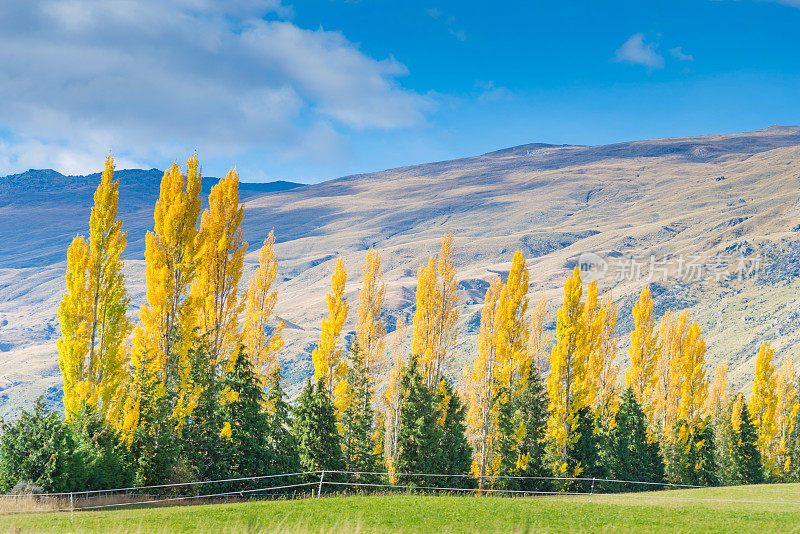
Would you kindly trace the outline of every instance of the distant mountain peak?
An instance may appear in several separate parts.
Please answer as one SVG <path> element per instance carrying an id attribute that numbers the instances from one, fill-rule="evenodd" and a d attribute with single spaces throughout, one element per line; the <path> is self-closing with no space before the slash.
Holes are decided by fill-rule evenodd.
<path id="1" fill-rule="evenodd" d="M 525 154 L 532 151 L 551 148 L 562 148 L 574 146 L 580 146 L 582 145 L 561 144 L 535 143 L 530 143 L 493 151 L 483 154 L 483 156 L 501 156 Z"/>

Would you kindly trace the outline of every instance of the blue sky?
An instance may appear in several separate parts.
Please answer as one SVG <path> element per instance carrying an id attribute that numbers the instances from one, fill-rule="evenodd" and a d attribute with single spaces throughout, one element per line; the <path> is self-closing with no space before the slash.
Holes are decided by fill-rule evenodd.
<path id="1" fill-rule="evenodd" d="M 69 174 L 96 171 L 109 151 L 117 157 L 120 167 L 164 167 L 197 151 L 207 175 L 220 175 L 235 164 L 246 181 L 280 179 L 313 182 L 348 174 L 471 155 L 529 142 L 600 144 L 637 139 L 753 130 L 774 124 L 800 124 L 800 0 L 773 1 L 735 0 L 564 2 L 396 2 L 385 0 L 280 2 L 276 0 L 140 0 L 124 3 L 85 0 L 35 1 L 0 5 L 0 159 L 0 174 L 47 166 Z"/>

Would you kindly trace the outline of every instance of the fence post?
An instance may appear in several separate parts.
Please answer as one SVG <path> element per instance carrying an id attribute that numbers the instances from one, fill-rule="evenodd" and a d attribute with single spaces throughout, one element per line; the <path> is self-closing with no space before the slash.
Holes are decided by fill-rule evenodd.
<path id="1" fill-rule="evenodd" d="M 317 498 L 320 498 L 321 497 L 321 493 L 325 470 L 322 470 L 320 479 L 318 491 Z"/>
<path id="2" fill-rule="evenodd" d="M 595 481 L 595 477 L 592 478 L 591 492 L 592 496 L 594 493 Z"/>
<path id="3" fill-rule="evenodd" d="M 73 494 L 74 493 L 70 492 L 70 523 L 73 524 L 74 522 L 74 511 Z"/>

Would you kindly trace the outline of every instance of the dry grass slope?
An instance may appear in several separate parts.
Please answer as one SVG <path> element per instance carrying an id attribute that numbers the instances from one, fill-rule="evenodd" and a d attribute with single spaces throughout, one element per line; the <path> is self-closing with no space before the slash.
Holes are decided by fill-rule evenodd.
<path id="1" fill-rule="evenodd" d="M 736 247 L 761 258 L 760 279 L 682 281 L 671 277 L 654 285 L 657 312 L 688 307 L 706 332 L 709 345 L 708 362 L 731 361 L 734 385 L 747 390 L 757 346 L 763 340 L 775 341 L 779 353 L 796 359 L 800 304 L 797 300 L 800 248 L 794 246 L 800 217 L 800 127 L 773 127 L 751 133 L 642 141 L 597 147 L 528 145 L 474 157 L 341 178 L 318 184 L 270 193 L 249 192 L 246 203 L 245 234 L 250 243 L 247 268 L 254 269 L 259 244 L 274 227 L 280 261 L 278 314 L 286 320 L 288 345 L 282 357 L 290 381 L 297 383 L 310 372 L 310 350 L 318 335 L 323 300 L 335 258 L 342 255 L 349 273 L 347 297 L 356 300 L 361 266 L 368 246 L 375 245 L 385 256 L 389 322 L 412 311 L 417 265 L 436 251 L 441 233 L 452 230 L 463 303 L 455 375 L 474 354 L 478 311 L 488 278 L 508 270 L 514 250 L 523 250 L 531 268 L 532 296 L 542 290 L 555 302 L 564 277 L 583 252 L 594 252 L 606 258 L 640 257 L 646 264 L 651 256 L 730 254 Z M 59 332 L 54 313 L 63 287 L 63 252 L 74 233 L 86 231 L 90 182 L 63 198 L 57 193 L 0 190 L 0 232 L 7 238 L 0 262 L 0 413 L 12 413 L 43 392 L 58 402 L 60 381 L 54 344 Z M 120 196 L 130 242 L 127 269 L 135 306 L 144 300 L 142 245 L 144 234 L 151 223 L 153 192 L 145 193 L 134 175 Z M 610 274 L 599 284 L 621 301 L 622 366 L 632 298 L 646 280 L 617 280 Z M 26 195 L 35 195 L 36 202 L 25 202 Z M 352 319 L 345 329 L 354 330 Z"/>

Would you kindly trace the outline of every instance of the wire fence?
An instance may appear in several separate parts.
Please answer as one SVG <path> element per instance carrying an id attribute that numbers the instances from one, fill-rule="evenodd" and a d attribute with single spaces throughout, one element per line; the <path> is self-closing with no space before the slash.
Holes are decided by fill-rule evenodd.
<path id="1" fill-rule="evenodd" d="M 72 492 L 7 494 L 0 496 L 0 503 L 12 503 L 18 506 L 0 506 L 0 513 L 20 513 L 70 512 L 72 520 L 75 512 L 140 506 L 145 507 L 190 502 L 209 502 L 276 499 L 321 498 L 326 492 L 331 495 L 346 495 L 350 493 L 383 492 L 414 492 L 509 496 L 536 495 L 592 496 L 625 493 L 625 498 L 669 499 L 702 502 L 716 502 L 800 505 L 800 501 L 771 501 L 747 499 L 729 499 L 701 496 L 637 494 L 630 491 L 648 491 L 658 489 L 704 489 L 710 486 L 588 477 L 490 476 L 483 477 L 484 485 L 479 484 L 481 477 L 466 474 L 394 473 L 373 471 L 319 470 L 313 471 L 140 486 Z M 798 495 L 799 491 L 759 488 L 759 491 L 771 491 L 785 495 Z M 542 483 L 539 487 L 519 487 L 521 482 Z M 746 487 L 727 487 L 726 490 L 751 490 Z M 216 486 L 216 491 L 199 491 Z M 509 482 L 517 483 L 517 487 L 510 487 Z"/>

